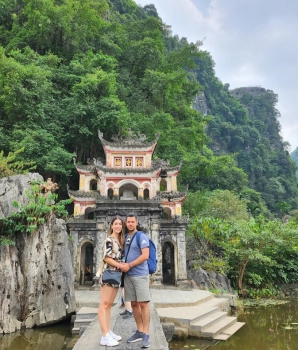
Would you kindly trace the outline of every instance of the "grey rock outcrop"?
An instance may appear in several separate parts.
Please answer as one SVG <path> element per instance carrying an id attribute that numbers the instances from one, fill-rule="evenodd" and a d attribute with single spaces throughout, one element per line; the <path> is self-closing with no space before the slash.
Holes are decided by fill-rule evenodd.
<path id="1" fill-rule="evenodd" d="M 75 310 L 75 303 L 73 270 L 65 221 L 52 215 L 47 223 L 41 226 L 32 234 L 23 233 L 16 236 L 16 244 L 9 246 L 0 246 L 0 333 L 11 333 L 23 327 L 30 328 L 54 323 L 70 316 Z M 15 209 L 9 207 L 14 199 L 20 203 L 25 203 L 27 198 L 23 198 L 25 189 L 29 187 L 29 181 L 43 179 L 39 174 L 29 174 L 25 176 L 13 176 L 7 179 L 0 179 L 0 200 L 1 214 L 7 216 Z"/>
<path id="2" fill-rule="evenodd" d="M 220 274 L 213 271 L 207 271 L 199 267 L 200 268 L 194 269 L 192 269 L 188 271 L 188 277 L 193 280 L 194 280 L 200 289 L 211 290 L 216 290 L 220 291 L 225 294 L 230 293 L 234 293 L 231 287 L 228 279 L 224 276 Z"/>
<path id="3" fill-rule="evenodd" d="M 167 342 L 168 342 L 172 339 L 175 331 L 175 324 L 172 322 L 168 322 L 166 323 L 162 323 L 162 328 Z"/>
<path id="4" fill-rule="evenodd" d="M 204 258 L 207 254 L 208 249 L 209 249 L 203 241 L 198 241 L 192 237 L 188 236 L 186 240 L 187 253 L 186 254 L 188 271 L 187 272 L 188 277 L 193 283 L 193 289 L 195 284 L 199 289 L 211 290 L 209 291 L 215 290 L 223 294 L 234 294 L 234 292 L 227 277 L 217 272 L 213 271 L 209 271 L 205 270 L 200 267 L 196 267 L 198 264 L 198 258 Z"/>
<path id="5" fill-rule="evenodd" d="M 12 213 L 16 211 L 16 208 L 13 207 L 12 202 L 15 200 L 17 200 L 19 204 L 23 205 L 27 203 L 28 200 L 25 194 L 25 190 L 29 189 L 29 183 L 32 181 L 43 181 L 43 177 L 37 173 L 30 173 L 26 175 L 17 175 L 5 178 L 0 179 L 0 218 L 1 220 L 4 216 L 8 217 Z"/>
<path id="6" fill-rule="evenodd" d="M 204 116 L 206 116 L 208 112 L 208 110 L 206 98 L 204 92 L 200 92 L 200 94 L 197 94 L 193 101 L 192 108 L 199 112 Z"/>

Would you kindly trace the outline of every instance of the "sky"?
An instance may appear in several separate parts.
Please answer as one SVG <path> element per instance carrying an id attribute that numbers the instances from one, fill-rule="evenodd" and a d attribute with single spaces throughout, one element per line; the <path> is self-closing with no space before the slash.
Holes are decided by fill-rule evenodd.
<path id="1" fill-rule="evenodd" d="M 167 0 L 135 0 L 136 3 L 142 6 L 149 4 L 154 4 L 159 15 L 166 24 L 171 26 L 172 34 L 187 38 L 189 42 L 204 41 L 201 49 L 209 52 L 215 62 L 215 74 L 224 84 L 229 83 L 231 89 L 247 86 L 259 86 L 274 91 L 278 96 L 277 108 L 281 115 L 280 119 L 282 140 L 290 143 L 289 152 L 294 151 L 298 146 L 298 119 L 297 115 L 298 97 L 298 0 Z"/>

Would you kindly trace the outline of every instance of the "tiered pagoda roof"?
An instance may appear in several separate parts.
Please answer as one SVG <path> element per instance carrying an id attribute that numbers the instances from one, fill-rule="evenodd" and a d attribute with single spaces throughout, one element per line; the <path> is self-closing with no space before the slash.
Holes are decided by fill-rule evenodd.
<path id="1" fill-rule="evenodd" d="M 75 190 L 71 190 L 68 188 L 67 188 L 69 196 L 74 199 L 83 199 L 86 201 L 93 201 L 105 198 L 105 199 L 108 198 L 103 196 L 97 191 L 87 191 Z"/>
<path id="2" fill-rule="evenodd" d="M 103 138 L 103 133 L 101 133 L 99 129 L 98 132 L 98 136 L 101 141 L 104 148 L 105 149 L 133 149 L 137 148 L 145 150 L 151 150 L 153 151 L 159 138 L 160 134 L 157 134 L 154 140 L 150 142 L 145 142 L 146 138 L 146 135 L 142 134 L 138 136 L 134 135 L 129 129 L 129 135 L 128 137 L 118 136 L 113 136 L 112 138 L 112 142 L 108 141 Z"/>
<path id="3" fill-rule="evenodd" d="M 184 200 L 187 194 L 187 192 L 172 191 L 166 192 L 168 191 L 161 191 L 157 193 L 157 195 L 152 199 L 157 200 L 163 202 L 179 202 Z"/>
<path id="4" fill-rule="evenodd" d="M 106 173 L 116 173 L 136 174 L 134 173 L 140 174 L 144 174 L 163 170 L 167 172 L 179 172 L 181 167 L 182 163 L 176 166 L 169 166 L 169 162 L 159 159 L 153 160 L 151 167 L 147 168 L 121 168 L 109 167 L 105 165 L 101 162 L 96 159 L 93 159 L 93 164 L 89 164 L 85 165 L 77 164 L 75 158 L 73 158 L 74 164 L 78 172 L 88 174 L 96 173 L 97 170 Z"/>

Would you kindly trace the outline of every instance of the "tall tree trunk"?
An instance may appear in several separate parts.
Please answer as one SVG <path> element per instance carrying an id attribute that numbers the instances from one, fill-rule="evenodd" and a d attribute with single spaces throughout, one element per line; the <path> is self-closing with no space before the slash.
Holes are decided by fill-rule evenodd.
<path id="1" fill-rule="evenodd" d="M 249 259 L 245 260 L 247 261 L 244 261 L 240 267 L 239 272 L 238 283 L 238 287 L 241 292 L 243 288 L 242 287 L 243 278 L 246 267 L 249 261 Z"/>

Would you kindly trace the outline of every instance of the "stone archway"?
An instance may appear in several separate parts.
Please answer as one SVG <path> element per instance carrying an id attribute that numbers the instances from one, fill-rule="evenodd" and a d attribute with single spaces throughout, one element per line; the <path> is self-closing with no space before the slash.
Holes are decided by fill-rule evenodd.
<path id="1" fill-rule="evenodd" d="M 89 186 L 89 190 L 96 191 L 97 189 L 97 181 L 96 179 L 92 179 L 90 182 Z"/>
<path id="2" fill-rule="evenodd" d="M 109 188 L 107 192 L 107 197 L 112 200 L 114 196 L 114 192 L 113 188 Z"/>
<path id="3" fill-rule="evenodd" d="M 163 211 L 162 218 L 166 220 L 171 220 L 172 218 L 172 213 L 170 208 L 168 207 L 163 207 Z"/>
<path id="4" fill-rule="evenodd" d="M 150 199 L 150 193 L 148 188 L 145 188 L 143 192 L 143 198 L 146 200 Z"/>
<path id="5" fill-rule="evenodd" d="M 87 284 L 93 284 L 94 264 L 94 258 L 93 260 L 94 252 L 94 248 L 93 244 L 89 241 L 82 243 L 82 245 L 80 251 L 80 256 L 79 269 L 80 273 L 79 282 L 80 285 Z M 92 275 L 86 275 L 86 268 L 89 264 L 92 272 Z"/>
<path id="6" fill-rule="evenodd" d="M 137 200 L 138 198 L 138 187 L 131 183 L 126 183 L 119 188 L 119 196 L 120 200 Z"/>
<path id="7" fill-rule="evenodd" d="M 167 191 L 167 181 L 165 179 L 161 179 L 160 184 L 160 191 Z"/>
<path id="8" fill-rule="evenodd" d="M 176 285 L 176 276 L 175 255 L 175 247 L 173 243 L 169 241 L 167 241 L 163 243 L 162 248 L 162 280 L 163 284 Z"/>
<path id="9" fill-rule="evenodd" d="M 93 207 L 89 207 L 85 209 L 84 218 L 85 219 L 94 220 L 95 216 L 94 212 L 94 208 Z"/>

